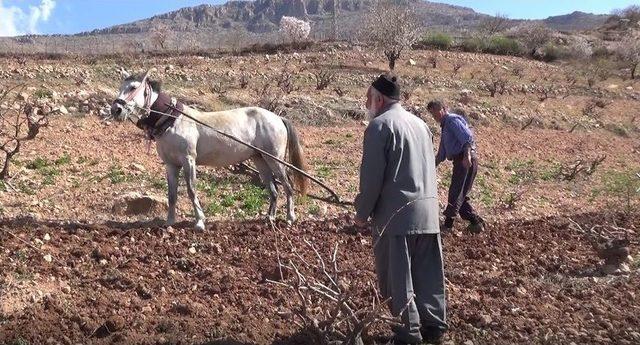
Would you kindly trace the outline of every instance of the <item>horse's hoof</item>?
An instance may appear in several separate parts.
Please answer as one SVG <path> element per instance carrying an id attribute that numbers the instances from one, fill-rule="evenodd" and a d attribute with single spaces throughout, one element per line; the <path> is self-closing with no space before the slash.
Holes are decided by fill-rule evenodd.
<path id="1" fill-rule="evenodd" d="M 205 225 L 204 221 L 200 220 L 195 224 L 194 229 L 197 231 L 204 231 L 205 229 Z"/>
<path id="2" fill-rule="evenodd" d="M 293 217 L 289 217 L 288 216 L 287 223 L 290 227 L 293 223 L 295 223 L 297 219 L 296 218 L 295 216 L 291 216 Z"/>

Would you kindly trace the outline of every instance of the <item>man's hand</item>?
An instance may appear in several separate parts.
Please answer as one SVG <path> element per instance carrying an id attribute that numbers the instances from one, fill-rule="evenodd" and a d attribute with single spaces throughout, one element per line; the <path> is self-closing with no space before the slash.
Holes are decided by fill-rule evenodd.
<path id="1" fill-rule="evenodd" d="M 462 164 L 464 168 L 469 169 L 472 165 L 472 159 L 470 154 L 467 154 L 463 160 L 462 159 Z"/>

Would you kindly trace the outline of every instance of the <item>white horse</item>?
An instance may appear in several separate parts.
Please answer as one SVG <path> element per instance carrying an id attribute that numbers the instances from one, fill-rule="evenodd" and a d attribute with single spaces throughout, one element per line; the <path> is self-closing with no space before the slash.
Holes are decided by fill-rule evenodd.
<path id="1" fill-rule="evenodd" d="M 167 225 L 175 224 L 178 180 L 179 170 L 183 168 L 189 197 L 194 207 L 196 218 L 195 228 L 200 231 L 205 229 L 204 214 L 196 194 L 196 165 L 223 167 L 240 163 L 249 159 L 253 161 L 263 182 L 268 190 L 270 203 L 268 213 L 269 219 L 275 219 L 278 192 L 275 179 L 279 180 L 284 188 L 287 199 L 287 220 L 291 223 L 296 220 L 294 209 L 294 191 L 283 164 L 246 146 L 226 138 L 207 127 L 194 122 L 190 117 L 263 150 L 284 161 L 287 152 L 292 164 L 299 169 L 305 170 L 305 162 L 297 132 L 290 122 L 267 110 L 256 107 L 251 107 L 215 112 L 201 112 L 180 103 L 161 92 L 159 83 L 148 79 L 150 71 L 143 75 L 132 76 L 123 71 L 124 80 L 119 91 L 119 95 L 112 105 L 111 114 L 117 121 L 125 121 L 131 117 L 135 108 L 149 109 L 145 115 L 138 119 L 137 125 L 146 131 L 150 138 L 155 139 L 158 154 L 166 166 L 169 205 Z M 306 194 L 308 182 L 301 173 L 293 171 L 293 179 L 300 194 Z M 173 109 L 180 109 L 188 117 Z"/>

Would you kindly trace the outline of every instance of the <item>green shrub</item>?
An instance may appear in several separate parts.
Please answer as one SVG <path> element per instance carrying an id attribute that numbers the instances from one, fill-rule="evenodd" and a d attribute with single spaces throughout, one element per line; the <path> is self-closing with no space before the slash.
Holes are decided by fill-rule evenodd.
<path id="1" fill-rule="evenodd" d="M 487 44 L 488 46 L 486 39 L 485 39 L 478 37 L 473 37 L 464 40 L 461 45 L 462 50 L 466 52 L 485 52 L 487 49 Z"/>
<path id="2" fill-rule="evenodd" d="M 617 171 L 608 171 L 603 176 L 603 187 L 595 191 L 595 195 L 603 194 L 610 197 L 617 199 L 618 205 L 617 206 L 623 209 L 629 215 L 635 208 L 640 198 L 640 178 L 635 171 L 625 171 L 621 172 Z"/>
<path id="3" fill-rule="evenodd" d="M 568 55 L 568 52 L 563 48 L 556 45 L 552 43 L 548 43 L 538 51 L 534 56 L 537 59 L 547 62 L 552 62 L 565 57 Z"/>
<path id="4" fill-rule="evenodd" d="M 592 57 L 595 58 L 607 58 L 611 56 L 612 54 L 612 52 L 608 50 L 606 46 L 598 46 L 593 49 L 593 52 Z"/>
<path id="5" fill-rule="evenodd" d="M 34 96 L 39 99 L 50 98 L 54 97 L 52 91 L 45 89 L 37 89 L 39 90 L 35 91 Z"/>
<path id="6" fill-rule="evenodd" d="M 501 36 L 493 36 L 490 40 L 485 50 L 489 53 L 499 55 L 508 55 L 517 56 L 522 55 L 523 49 L 521 45 L 518 41 L 514 39 Z"/>
<path id="7" fill-rule="evenodd" d="M 432 33 L 425 36 L 421 42 L 424 46 L 434 48 L 441 50 L 446 50 L 450 49 L 453 44 L 453 39 L 451 36 L 444 33 Z"/>

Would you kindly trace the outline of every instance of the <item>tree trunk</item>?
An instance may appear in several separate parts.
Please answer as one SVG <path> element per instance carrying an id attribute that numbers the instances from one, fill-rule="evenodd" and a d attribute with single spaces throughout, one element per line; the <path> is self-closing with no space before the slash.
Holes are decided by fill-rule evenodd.
<path id="1" fill-rule="evenodd" d="M 631 78 L 632 80 L 635 79 L 637 68 L 640 63 L 634 63 L 631 68 Z"/>
<path id="2" fill-rule="evenodd" d="M 338 40 L 338 36 L 337 31 L 338 33 L 337 23 L 337 19 L 339 3 L 339 0 L 333 0 L 333 4 L 332 23 L 332 41 L 334 41 L 334 42 Z"/>
<path id="3" fill-rule="evenodd" d="M 396 62 L 396 58 L 394 57 L 389 57 L 389 66 L 390 70 L 394 70 L 395 68 Z"/>

